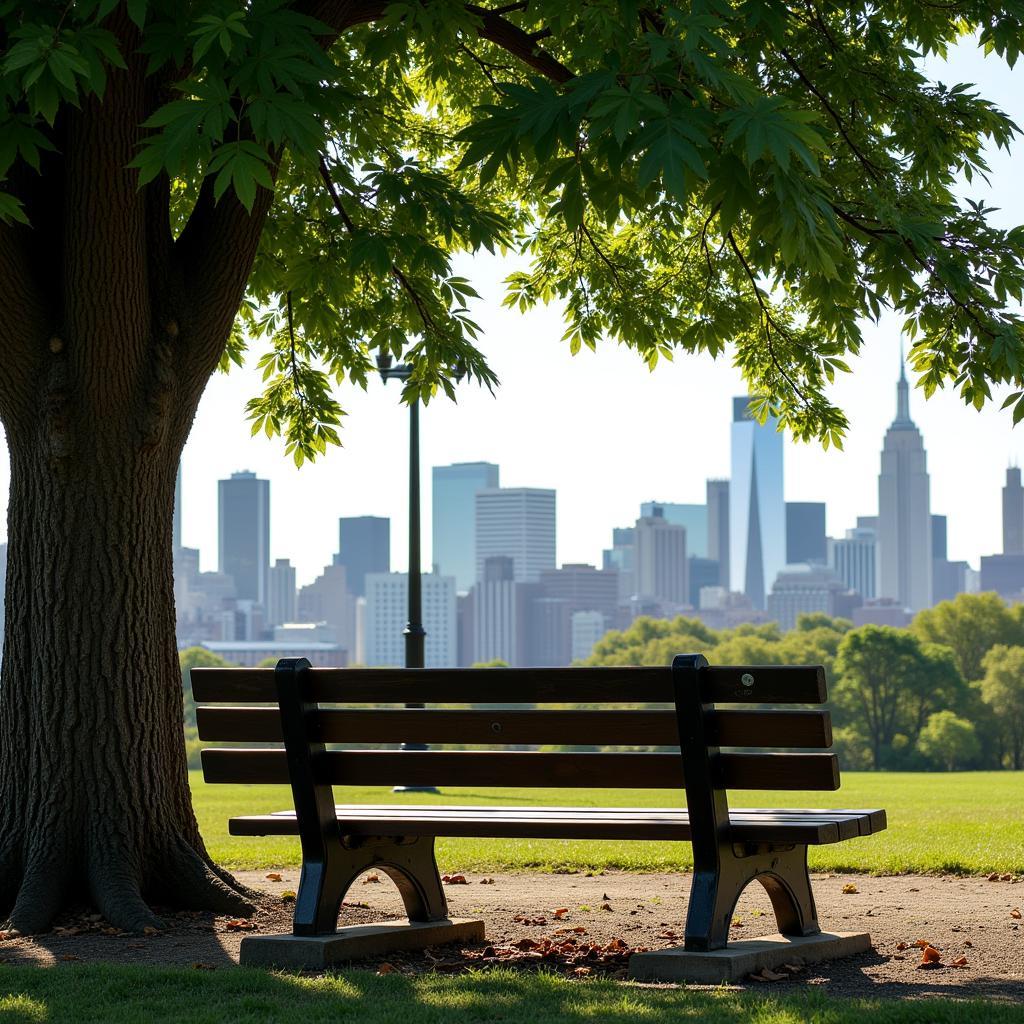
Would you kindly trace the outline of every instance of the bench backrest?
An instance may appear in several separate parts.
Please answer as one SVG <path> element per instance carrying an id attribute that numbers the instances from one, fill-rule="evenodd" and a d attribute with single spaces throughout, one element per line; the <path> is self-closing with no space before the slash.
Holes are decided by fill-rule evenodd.
<path id="1" fill-rule="evenodd" d="M 701 655 L 679 656 L 670 667 L 519 669 L 312 669 L 304 659 L 282 661 L 276 669 L 195 668 L 190 673 L 196 704 L 229 704 L 233 707 L 197 707 L 199 736 L 203 741 L 275 744 L 287 739 L 287 751 L 279 747 L 206 749 L 201 753 L 205 777 L 211 783 L 292 783 L 304 772 L 318 785 L 412 785 L 686 789 L 692 818 L 699 794 L 718 793 L 715 817 L 723 811 L 725 789 L 790 790 L 836 790 L 839 785 L 838 762 L 832 753 L 720 752 L 719 748 L 828 748 L 832 740 L 828 711 L 748 707 L 752 705 L 821 705 L 827 697 L 823 667 L 710 667 Z M 440 751 L 326 749 L 327 744 L 391 744 L 402 742 L 496 747 L 549 744 L 681 747 L 680 752 L 550 752 L 491 749 Z M 582 704 L 589 709 L 481 710 L 357 706 L 414 702 L 430 704 Z M 668 710 L 601 708 L 625 703 L 670 705 Z M 238 706 L 278 702 L 280 707 Z"/>

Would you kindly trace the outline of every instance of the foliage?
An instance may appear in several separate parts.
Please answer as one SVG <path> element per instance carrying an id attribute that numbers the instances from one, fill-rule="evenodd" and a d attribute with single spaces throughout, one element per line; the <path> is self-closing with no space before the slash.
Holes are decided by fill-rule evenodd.
<path id="1" fill-rule="evenodd" d="M 958 669 L 967 681 L 980 680 L 984 674 L 983 661 L 986 652 L 995 645 L 1024 645 L 1024 626 L 1018 614 L 1010 609 L 997 593 L 987 592 L 978 594 L 961 593 L 952 600 L 942 602 L 932 608 L 923 610 L 916 615 L 911 628 L 921 639 L 946 646 L 953 651 Z"/>
<path id="2" fill-rule="evenodd" d="M 427 401 L 465 377 L 492 388 L 497 380 L 478 349 L 472 284 L 454 270 L 458 252 L 513 250 L 529 261 L 509 277 L 506 303 L 522 309 L 557 300 L 565 310 L 565 341 L 574 352 L 612 338 L 635 349 L 650 367 L 678 352 L 722 353 L 730 344 L 762 416 L 773 412 L 798 437 L 839 445 L 847 422 L 825 392 L 861 345 L 863 323 L 894 309 L 912 343 L 910 361 L 926 394 L 952 384 L 968 404 L 983 406 L 995 382 L 1012 384 L 1015 421 L 1024 415 L 1024 325 L 1008 307 L 1024 293 L 1024 229 L 994 228 L 985 205 L 953 190 L 985 173 L 985 146 L 1008 147 L 1016 126 L 970 86 L 932 81 L 920 60 L 971 36 L 1012 64 L 1019 54 L 1023 3 L 919 4 L 901 0 L 828 6 L 784 6 L 760 0 L 703 0 L 687 5 L 536 1 L 490 9 L 452 0 L 382 4 L 357 0 L 125 0 L 0 3 L 0 220 L 24 223 L 31 175 L 61 150 L 63 114 L 90 104 L 140 67 L 147 79 L 135 168 L 145 196 L 167 204 L 175 232 L 182 232 L 205 195 L 215 205 L 233 195 L 256 217 L 275 199 L 224 365 L 240 360 L 249 337 L 259 343 L 266 390 L 249 404 L 254 432 L 282 433 L 297 463 L 338 442 L 343 410 L 333 392 L 343 381 L 365 387 L 378 354 L 410 362 L 406 399 Z"/>
<path id="3" fill-rule="evenodd" d="M 997 645 L 991 648 L 983 659 L 984 677 L 980 684 L 981 697 L 992 713 L 996 734 L 1000 742 L 1000 753 L 1004 752 L 1012 768 L 1017 769 L 1024 767 L 1024 647 Z"/>
<path id="4" fill-rule="evenodd" d="M 967 766 L 978 757 L 980 746 L 974 724 L 949 710 L 942 710 L 930 715 L 918 738 L 918 747 L 921 752 L 949 772 Z"/>

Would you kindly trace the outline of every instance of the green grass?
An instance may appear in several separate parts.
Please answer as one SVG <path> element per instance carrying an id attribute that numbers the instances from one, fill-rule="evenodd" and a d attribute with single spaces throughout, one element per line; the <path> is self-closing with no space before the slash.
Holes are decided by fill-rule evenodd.
<path id="1" fill-rule="evenodd" d="M 839 793 L 730 793 L 732 806 L 884 808 L 888 811 L 889 830 L 877 835 L 811 849 L 813 869 L 879 873 L 987 873 L 993 871 L 1024 873 L 1024 832 L 1020 825 L 1021 794 L 1024 790 L 1024 773 L 1000 772 L 957 773 L 845 773 Z M 442 870 L 579 870 L 584 869 L 671 870 L 690 867 L 692 854 L 687 843 L 444 839 L 438 841 L 438 858 Z M 228 835 L 226 821 L 232 815 L 270 812 L 292 806 L 288 788 L 264 786 L 207 786 L 197 771 L 191 781 L 201 828 L 213 857 L 228 867 L 239 869 L 299 865 L 298 840 L 287 838 L 239 839 Z M 382 803 L 390 800 L 431 803 L 671 806 L 676 794 L 666 791 L 594 790 L 448 789 L 440 796 L 398 795 L 383 789 L 338 788 L 335 793 L 340 801 Z"/>
<path id="2" fill-rule="evenodd" d="M 428 975 L 414 978 L 354 971 L 312 979 L 245 969 L 218 972 L 104 965 L 62 967 L 54 969 L 0 968 L 0 1024 L 66 1024 L 188 1021 L 192 1024 L 241 1024 L 279 1022 L 302 1024 L 391 1024 L 400 1017 L 404 1024 L 482 1024 L 529 1021 L 533 1024 L 582 1024 L 642 1021 L 646 1024 L 676 1024 L 688 1020 L 722 1024 L 861 1024 L 867 1018 L 874 1024 L 1016 1024 L 1024 1021 L 1024 1007 L 990 1002 L 961 1002 L 932 998 L 916 1000 L 866 999 L 835 1001 L 816 991 L 754 993 L 641 988 L 604 981 L 573 982 L 546 974 L 531 975 L 501 970 L 459 977 Z"/>

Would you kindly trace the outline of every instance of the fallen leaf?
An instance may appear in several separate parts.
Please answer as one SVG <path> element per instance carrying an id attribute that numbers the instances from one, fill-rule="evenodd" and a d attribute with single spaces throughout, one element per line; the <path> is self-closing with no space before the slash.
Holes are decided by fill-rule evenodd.
<path id="1" fill-rule="evenodd" d="M 463 885 L 468 883 L 464 875 L 460 874 L 456 874 L 448 876 L 443 876 L 442 881 L 447 884 L 452 885 L 461 884 Z"/>
<path id="2" fill-rule="evenodd" d="M 964 946 L 968 948 L 973 948 L 973 943 L 969 940 L 964 941 Z"/>
<path id="3" fill-rule="evenodd" d="M 365 876 L 362 884 L 380 883 L 379 875 L 375 874 Z"/>
<path id="4" fill-rule="evenodd" d="M 941 952 L 937 949 L 929 945 L 922 950 L 922 963 L 938 963 L 941 959 Z"/>
<path id="5" fill-rule="evenodd" d="M 554 911 L 553 914 L 555 920 L 561 920 L 568 912 L 568 908 L 559 908 Z"/>
<path id="6" fill-rule="evenodd" d="M 529 938 L 523 938 L 512 944 L 511 945 L 515 948 L 523 951 L 536 949 L 540 944 Z"/>
<path id="7" fill-rule="evenodd" d="M 160 933 L 157 928 L 151 926 L 147 926 L 143 928 L 143 934 L 147 936 L 154 936 Z"/>
<path id="8" fill-rule="evenodd" d="M 948 966 L 958 968 L 966 967 L 968 963 L 966 956 L 962 956 L 951 962 Z"/>
<path id="9" fill-rule="evenodd" d="M 491 877 L 481 879 L 479 884 L 490 885 L 495 884 L 495 879 Z"/>
<path id="10" fill-rule="evenodd" d="M 280 894 L 280 898 L 283 903 L 295 902 L 296 897 L 295 891 L 290 890 L 285 890 Z"/>
<path id="11" fill-rule="evenodd" d="M 776 972 L 768 968 L 764 968 L 761 973 L 766 980 L 773 982 L 784 980 L 788 976 L 784 973 Z"/>
<path id="12" fill-rule="evenodd" d="M 614 952 L 627 950 L 629 948 L 627 943 L 622 938 L 617 937 L 612 939 L 610 943 L 605 947 L 607 952 Z"/>
<path id="13" fill-rule="evenodd" d="M 256 924 L 252 921 L 241 919 L 233 919 L 226 922 L 225 926 L 227 931 L 235 932 L 242 931 L 252 931 L 256 930 Z"/>
<path id="14" fill-rule="evenodd" d="M 843 894 L 857 894 L 859 890 L 855 884 L 851 883 L 847 883 L 843 885 L 842 890 L 841 890 Z"/>
<path id="15" fill-rule="evenodd" d="M 1022 911 L 1018 908 L 1013 908 L 1010 912 L 1010 917 L 1018 920 L 1022 918 Z"/>
<path id="16" fill-rule="evenodd" d="M 899 951 L 905 951 L 908 947 L 907 943 L 901 941 L 901 942 L 897 943 L 896 948 Z"/>
<path id="17" fill-rule="evenodd" d="M 395 973 L 397 969 L 394 965 L 388 962 L 384 962 L 378 966 L 376 974 L 381 975 Z"/>
<path id="18" fill-rule="evenodd" d="M 0 931 L 0 941 L 5 941 L 19 938 L 21 933 L 15 929 L 9 929 L 7 930 Z"/>
<path id="19" fill-rule="evenodd" d="M 999 881 L 1001 877 L 998 872 L 993 872 L 987 876 L 987 881 Z"/>
<path id="20" fill-rule="evenodd" d="M 588 975 L 592 973 L 592 968 L 587 966 L 578 966 L 573 969 L 572 973 L 577 976 L 584 976 Z"/>
<path id="21" fill-rule="evenodd" d="M 610 903 L 606 902 L 601 905 L 601 909 L 604 911 L 612 911 L 613 908 L 611 907 Z"/>
<path id="22" fill-rule="evenodd" d="M 83 959 L 81 957 L 73 954 L 64 954 L 59 958 L 63 961 L 80 961 Z"/>
<path id="23" fill-rule="evenodd" d="M 933 946 L 928 940 L 918 939 L 912 944 L 916 947 L 923 949 Z"/>
<path id="24" fill-rule="evenodd" d="M 1000 876 L 1002 881 L 1006 881 L 1008 882 L 1013 880 L 1013 875 L 1009 873 L 1005 873 Z"/>
<path id="25" fill-rule="evenodd" d="M 270 881 L 277 882 L 282 881 L 282 875 L 276 872 L 272 872 L 265 875 L 265 879 Z"/>

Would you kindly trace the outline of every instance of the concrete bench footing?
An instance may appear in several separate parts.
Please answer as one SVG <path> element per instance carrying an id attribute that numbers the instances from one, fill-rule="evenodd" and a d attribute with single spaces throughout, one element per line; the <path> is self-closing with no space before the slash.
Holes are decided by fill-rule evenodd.
<path id="1" fill-rule="evenodd" d="M 820 933 L 812 936 L 789 937 L 778 934 L 759 939 L 731 941 L 725 949 L 708 952 L 688 952 L 682 947 L 636 954 L 631 957 L 629 964 L 629 977 L 635 980 L 705 984 L 737 983 L 765 968 L 772 969 L 795 962 L 808 963 L 835 959 L 868 951 L 871 947 L 870 935 L 866 933 Z"/>
<path id="2" fill-rule="evenodd" d="M 484 921 L 477 919 L 457 918 L 431 922 L 411 922 L 404 920 L 383 923 L 346 926 L 327 936 L 297 936 L 290 934 L 248 936 L 241 942 L 240 965 L 316 970 L 351 961 L 398 951 L 416 950 L 431 946 L 454 942 L 470 943 L 484 940 Z"/>

